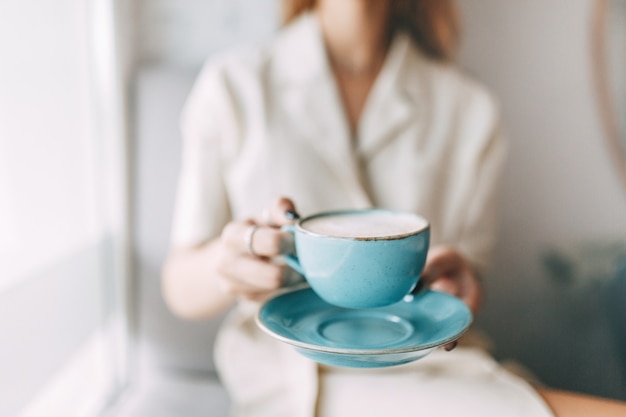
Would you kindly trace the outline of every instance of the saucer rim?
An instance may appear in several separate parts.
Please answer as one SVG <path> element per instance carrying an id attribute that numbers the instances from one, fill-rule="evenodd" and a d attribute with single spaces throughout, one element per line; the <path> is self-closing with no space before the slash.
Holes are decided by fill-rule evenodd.
<path id="1" fill-rule="evenodd" d="M 437 294 L 437 296 L 450 297 L 459 301 L 467 313 L 467 321 L 460 331 L 443 340 L 427 344 L 417 345 L 404 347 L 383 349 L 352 349 L 323 346 L 299 341 L 279 334 L 267 327 L 261 318 L 261 314 L 265 305 L 279 297 L 302 291 L 314 291 L 308 286 L 286 291 L 280 292 L 265 301 L 258 310 L 255 316 L 255 321 L 258 327 L 267 334 L 278 340 L 296 347 L 313 351 L 343 355 L 391 355 L 415 352 L 439 347 L 458 339 L 469 330 L 474 321 L 473 315 L 469 308 L 463 301 L 451 295 L 444 292 L 431 290 L 425 290 L 416 296 L 422 296 L 433 293 Z"/>

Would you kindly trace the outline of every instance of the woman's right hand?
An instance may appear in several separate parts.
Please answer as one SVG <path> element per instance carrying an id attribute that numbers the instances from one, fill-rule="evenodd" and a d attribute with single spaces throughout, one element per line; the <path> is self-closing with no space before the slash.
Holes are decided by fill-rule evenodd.
<path id="1" fill-rule="evenodd" d="M 292 234 L 281 230 L 281 226 L 294 222 L 298 218 L 292 200 L 281 198 L 274 201 L 263 214 L 256 219 L 250 219 L 242 221 L 234 221 L 226 225 L 218 241 L 218 251 L 216 261 L 217 278 L 222 289 L 227 293 L 234 296 L 249 299 L 258 299 L 288 283 L 294 281 L 294 271 L 282 264 L 273 262 L 273 258 L 282 254 L 293 253 L 294 249 Z M 256 227 L 250 239 L 251 228 Z"/>

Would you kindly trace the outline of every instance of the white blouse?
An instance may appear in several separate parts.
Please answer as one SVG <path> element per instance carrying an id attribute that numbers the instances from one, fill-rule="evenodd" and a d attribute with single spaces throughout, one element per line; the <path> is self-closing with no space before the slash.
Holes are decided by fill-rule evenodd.
<path id="1" fill-rule="evenodd" d="M 431 245 L 445 244 L 457 247 L 478 269 L 487 266 L 495 237 L 497 187 L 506 150 L 498 128 L 499 116 L 494 100 L 483 88 L 450 65 L 435 62 L 422 55 L 406 33 L 396 34 L 379 76 L 371 90 L 353 137 L 330 69 L 317 20 L 314 14 L 306 14 L 281 31 L 273 43 L 261 48 L 227 54 L 210 60 L 200 75 L 183 112 L 182 125 L 184 144 L 172 239 L 175 246 L 195 246 L 218 236 L 227 221 L 256 216 L 277 196 L 293 198 L 300 213 L 305 216 L 319 211 L 348 208 L 382 207 L 419 213 L 431 221 Z M 216 346 L 216 361 L 223 382 L 231 394 L 236 416 L 301 417 L 353 409 L 368 395 L 379 375 L 386 375 L 386 384 L 404 379 L 388 377 L 410 371 L 422 375 L 411 392 L 429 386 L 429 367 L 446 370 L 448 378 L 469 393 L 496 384 L 503 390 L 480 401 L 503 411 L 500 415 L 551 415 L 529 385 L 504 371 L 483 352 L 461 347 L 452 352 L 437 352 L 413 364 L 377 371 L 352 371 L 319 366 L 261 332 L 252 320 L 258 305 L 240 302 L 223 325 Z M 405 416 L 415 407 L 413 399 L 402 400 L 400 388 L 387 399 Z M 532 414 L 509 412 L 507 403 L 522 403 Z M 436 404 L 452 396 L 444 390 L 430 399 L 436 415 Z M 365 391 L 352 398 L 341 386 L 359 386 Z M 478 406 L 474 412 L 463 406 L 464 416 L 485 415 Z M 463 370 L 477 380 L 470 383 L 456 375 Z M 427 400 L 419 412 L 428 411 Z"/>

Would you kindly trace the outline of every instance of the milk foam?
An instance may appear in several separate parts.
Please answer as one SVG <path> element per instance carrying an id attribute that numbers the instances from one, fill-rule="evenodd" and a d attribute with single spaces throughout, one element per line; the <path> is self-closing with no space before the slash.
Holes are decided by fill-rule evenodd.
<path id="1" fill-rule="evenodd" d="M 300 225 L 304 229 L 317 234 L 336 237 L 357 238 L 366 238 L 387 237 L 407 234 L 418 231 L 426 227 L 427 223 L 424 219 L 410 214 L 381 211 L 372 211 L 372 212 L 337 214 L 316 217 L 305 221 Z"/>

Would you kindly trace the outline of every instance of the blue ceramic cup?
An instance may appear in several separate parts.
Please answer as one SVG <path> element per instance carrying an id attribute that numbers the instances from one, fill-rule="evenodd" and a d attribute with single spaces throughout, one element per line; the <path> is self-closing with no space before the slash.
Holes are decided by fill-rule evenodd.
<path id="1" fill-rule="evenodd" d="M 285 255 L 285 261 L 289 266 L 304 276 L 311 287 L 322 299 L 331 304 L 348 308 L 369 308 L 386 306 L 400 301 L 413 290 L 424 267 L 430 239 L 430 226 L 427 220 L 415 214 L 378 209 L 325 212 L 307 217 L 282 228 L 294 234 L 296 255 Z"/>

